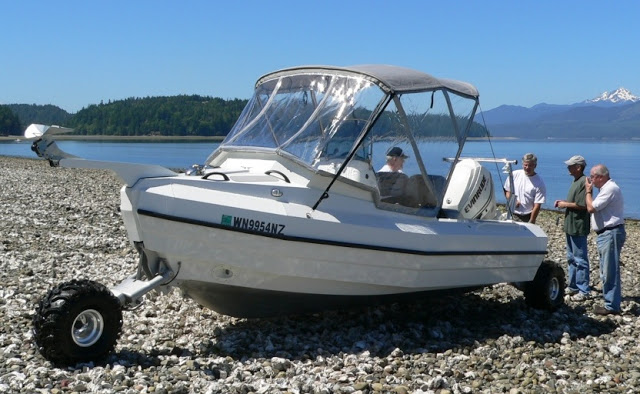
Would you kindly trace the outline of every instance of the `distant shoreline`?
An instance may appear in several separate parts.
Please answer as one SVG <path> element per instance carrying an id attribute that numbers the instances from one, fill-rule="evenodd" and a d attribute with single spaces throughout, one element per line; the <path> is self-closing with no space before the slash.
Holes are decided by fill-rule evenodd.
<path id="1" fill-rule="evenodd" d="M 565 137 L 567 138 L 559 137 L 536 138 L 520 137 L 507 137 L 504 136 L 500 137 L 469 137 L 465 140 L 470 141 L 481 141 L 490 139 L 496 141 L 524 141 L 528 140 L 542 142 L 554 142 L 577 141 L 582 141 L 580 142 L 589 141 L 599 142 L 608 141 L 640 141 L 640 137 L 622 138 L 604 138 L 606 137 L 598 138 L 573 138 Z"/>
<path id="2" fill-rule="evenodd" d="M 97 141 L 124 141 L 133 142 L 137 141 L 144 142 L 173 142 L 177 141 L 200 142 L 212 141 L 221 142 L 227 136 L 132 136 L 98 135 L 68 135 L 60 134 L 55 136 L 55 140 Z M 511 137 L 468 137 L 466 141 L 482 141 L 490 139 L 494 141 L 513 141 L 526 140 L 554 142 L 573 141 L 640 141 L 640 137 L 635 137 L 622 139 L 612 138 L 547 138 L 539 139 L 533 138 Z M 0 136 L 0 142 L 4 141 L 27 140 L 24 136 L 10 135 L 8 136 Z"/>
<path id="3" fill-rule="evenodd" d="M 136 141 L 147 142 L 168 142 L 183 141 L 187 142 L 214 141 L 221 142 L 226 136 L 125 136 L 103 135 L 56 135 L 54 140 L 66 140 L 89 141 L 125 141 L 132 142 Z M 0 141 L 13 141 L 17 139 L 22 140 L 26 140 L 26 138 L 19 136 L 0 136 Z"/>

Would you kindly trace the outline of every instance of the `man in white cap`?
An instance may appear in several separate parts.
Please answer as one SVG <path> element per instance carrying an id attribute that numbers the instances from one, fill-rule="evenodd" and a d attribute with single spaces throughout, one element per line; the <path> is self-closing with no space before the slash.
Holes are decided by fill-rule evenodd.
<path id="1" fill-rule="evenodd" d="M 513 213 L 515 218 L 525 222 L 535 223 L 537 217 L 546 198 L 546 187 L 541 177 L 535 171 L 537 164 L 537 157 L 532 153 L 528 153 L 523 156 L 523 169 L 519 170 L 513 171 L 513 183 L 516 200 L 515 208 Z M 508 177 L 504 185 L 505 197 L 509 200 L 511 193 L 511 185 L 510 180 Z"/>
<path id="2" fill-rule="evenodd" d="M 574 301 L 581 301 L 590 297 L 590 268 L 588 256 L 588 247 L 587 238 L 590 228 L 590 217 L 586 205 L 585 170 L 586 162 L 583 156 L 575 155 L 565 162 L 569 173 L 573 178 L 566 200 L 555 200 L 554 207 L 565 209 L 565 215 L 563 228 L 566 235 L 566 245 L 569 277 L 568 286 L 568 291 Z"/>

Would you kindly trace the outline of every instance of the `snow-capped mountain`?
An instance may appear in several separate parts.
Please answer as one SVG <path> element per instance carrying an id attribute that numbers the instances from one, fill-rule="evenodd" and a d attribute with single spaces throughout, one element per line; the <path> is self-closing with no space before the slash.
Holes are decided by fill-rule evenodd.
<path id="1" fill-rule="evenodd" d="M 640 138 L 640 97 L 634 95 L 627 89 L 621 87 L 615 91 L 605 92 L 598 97 L 569 105 L 554 105 L 541 103 L 529 108 L 510 105 L 503 105 L 483 113 L 483 118 L 489 130 L 493 136 L 536 138 Z"/>
<path id="2" fill-rule="evenodd" d="M 640 97 L 634 95 L 628 90 L 623 87 L 621 87 L 616 90 L 611 92 L 605 91 L 599 96 L 595 98 L 588 100 L 584 101 L 584 103 L 606 103 L 619 104 L 624 103 L 628 104 L 640 101 Z"/>

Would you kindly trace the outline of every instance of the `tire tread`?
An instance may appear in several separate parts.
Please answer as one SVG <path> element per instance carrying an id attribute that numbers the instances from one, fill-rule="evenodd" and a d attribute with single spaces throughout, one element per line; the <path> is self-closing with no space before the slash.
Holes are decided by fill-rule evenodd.
<path id="1" fill-rule="evenodd" d="M 79 362 L 98 360 L 110 353 L 114 348 L 122 330 L 122 309 L 119 301 L 106 286 L 94 281 L 83 279 L 75 279 L 58 285 L 52 289 L 41 299 L 36 308 L 36 312 L 33 318 L 33 328 L 34 340 L 39 351 L 45 359 L 49 360 L 55 365 L 69 365 Z M 100 311 L 105 321 L 105 325 L 103 334 L 96 344 L 86 348 L 82 348 L 74 343 L 70 334 L 70 328 L 73 321 L 78 314 L 78 305 L 85 309 L 92 307 Z"/>

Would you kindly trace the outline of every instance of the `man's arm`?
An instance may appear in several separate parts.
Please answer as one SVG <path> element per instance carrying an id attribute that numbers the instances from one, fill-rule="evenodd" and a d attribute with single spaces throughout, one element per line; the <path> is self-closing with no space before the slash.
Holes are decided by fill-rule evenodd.
<path id="1" fill-rule="evenodd" d="M 586 206 L 581 206 L 574 202 L 569 202 L 562 200 L 557 200 L 555 206 L 558 208 L 565 208 L 577 210 L 587 210 Z"/>
<path id="2" fill-rule="evenodd" d="M 536 220 L 537 217 L 541 209 L 541 204 L 539 203 L 534 203 L 534 205 L 531 214 L 530 221 L 528 222 L 535 224 Z"/>
<path id="3" fill-rule="evenodd" d="M 585 184 L 586 198 L 585 200 L 586 204 L 586 208 L 589 213 L 595 213 L 596 211 L 594 207 L 593 206 L 593 184 L 588 177 L 586 178 L 585 179 Z"/>

